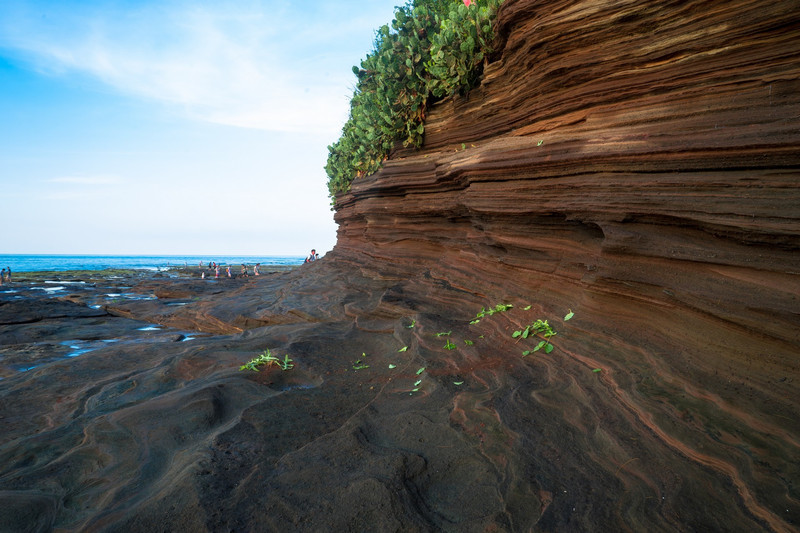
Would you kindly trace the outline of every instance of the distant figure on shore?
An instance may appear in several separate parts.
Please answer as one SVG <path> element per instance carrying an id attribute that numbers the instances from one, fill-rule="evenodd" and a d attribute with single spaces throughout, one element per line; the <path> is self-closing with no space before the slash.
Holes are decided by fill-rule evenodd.
<path id="1" fill-rule="evenodd" d="M 315 249 L 312 249 L 310 255 L 305 259 L 305 263 L 308 263 L 316 260 L 318 257 L 316 253 Z"/>
<path id="2" fill-rule="evenodd" d="M 256 263 L 254 266 L 254 276 L 259 276 L 260 274 L 259 269 L 260 263 Z"/>
<path id="3" fill-rule="evenodd" d="M 0 286 L 2 286 L 5 278 L 5 268 L 3 268 L 1 272 L 0 270 Z"/>
<path id="4" fill-rule="evenodd" d="M 215 265 L 215 279 L 217 279 L 219 278 L 220 270 L 219 265 Z"/>
<path id="5" fill-rule="evenodd" d="M 202 271 L 201 274 L 201 279 L 205 279 L 205 271 Z"/>
<path id="6" fill-rule="evenodd" d="M 227 266 L 226 269 L 227 276 L 230 278 L 232 277 L 231 275 L 230 266 Z"/>
<path id="7" fill-rule="evenodd" d="M 6 280 L 7 282 L 11 282 L 11 271 L 10 267 L 6 267 Z"/>
<path id="8" fill-rule="evenodd" d="M 243 277 L 247 277 L 248 275 L 248 273 L 247 268 L 245 264 L 242 264 L 241 269 L 241 276 Z"/>

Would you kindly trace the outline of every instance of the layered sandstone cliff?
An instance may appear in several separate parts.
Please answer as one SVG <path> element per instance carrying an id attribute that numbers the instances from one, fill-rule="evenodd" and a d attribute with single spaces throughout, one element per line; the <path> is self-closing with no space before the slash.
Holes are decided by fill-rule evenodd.
<path id="1" fill-rule="evenodd" d="M 556 399 L 525 398 L 525 409 L 555 408 L 591 442 L 610 438 L 602 432 L 606 412 L 628 419 L 633 429 L 660 443 L 661 451 L 715 475 L 731 496 L 722 507 L 776 531 L 798 527 L 800 330 L 800 7 L 796 2 L 747 1 L 707 2 L 596 2 L 507 0 L 499 12 L 497 54 L 485 70 L 482 86 L 466 96 L 439 102 L 427 116 L 425 144 L 420 152 L 398 151 L 377 175 L 356 181 L 350 193 L 338 199 L 339 238 L 334 260 L 420 287 L 415 295 L 421 303 L 437 299 L 452 308 L 454 298 L 478 306 L 508 300 L 535 304 L 543 317 L 560 317 L 571 307 L 577 317 L 559 332 L 560 353 L 539 364 L 563 376 Z M 612 461 L 630 476 L 619 483 L 668 486 L 682 468 L 649 478 L 633 450 Z M 603 368 L 601 389 L 590 394 L 573 375 L 582 367 Z M 444 285 L 459 295 L 440 296 Z M 593 393 L 603 397 L 599 413 Z M 614 445 L 625 448 L 619 434 Z"/>

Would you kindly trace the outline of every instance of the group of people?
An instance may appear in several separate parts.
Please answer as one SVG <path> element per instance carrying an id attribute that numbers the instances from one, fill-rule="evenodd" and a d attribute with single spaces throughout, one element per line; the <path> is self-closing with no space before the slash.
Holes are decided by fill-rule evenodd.
<path id="1" fill-rule="evenodd" d="M 212 271 L 216 280 L 220 277 L 221 264 L 220 265 L 213 261 L 210 261 L 206 270 Z M 245 277 L 250 276 L 246 265 L 242 263 L 240 277 Z M 253 268 L 253 275 L 258 276 L 260 275 L 260 263 L 256 263 Z M 225 273 L 228 278 L 234 278 L 230 265 L 225 267 Z M 206 271 L 201 272 L 201 278 L 206 279 Z M 200 267 L 203 268 L 203 263 L 200 261 Z"/>
<path id="2" fill-rule="evenodd" d="M 202 271 L 201 276 L 202 278 L 211 277 L 211 273 L 213 273 L 215 279 L 219 279 L 222 266 L 213 261 L 210 261 L 206 269 Z M 319 260 L 320 256 L 317 254 L 315 249 L 312 249 L 310 255 L 305 258 L 304 263 L 308 263 Z M 239 277 L 247 277 L 250 275 L 246 265 L 242 263 Z M 236 277 L 231 270 L 231 266 L 225 266 L 225 276 L 232 278 Z M 253 267 L 253 275 L 258 276 L 260 275 L 260 263 L 256 263 Z M 202 261 L 198 264 L 201 269 L 203 268 L 203 263 Z M 206 272 L 206 271 L 211 271 L 207 277 Z"/>
<path id="3" fill-rule="evenodd" d="M 11 268 L 9 267 L 5 267 L 7 268 L 3 268 L 0 272 L 0 285 L 1 285 L 5 282 L 11 282 Z"/>

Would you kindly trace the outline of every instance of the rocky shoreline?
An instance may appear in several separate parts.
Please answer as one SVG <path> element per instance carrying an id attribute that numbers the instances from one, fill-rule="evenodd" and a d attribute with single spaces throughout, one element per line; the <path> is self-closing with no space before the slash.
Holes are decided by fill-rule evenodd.
<path id="1" fill-rule="evenodd" d="M 791 532 L 800 528 L 800 270 L 800 127 L 800 24 L 791 2 L 672 3 L 505 0 L 498 13 L 495 47 L 478 89 L 426 109 L 425 141 L 420 150 L 398 149 L 375 175 L 355 179 L 350 191 L 336 198 L 337 246 L 319 262 L 254 278 L 215 281 L 175 275 L 65 285 L 59 292 L 29 286 L 30 299 L 5 291 L 0 309 L 0 531 L 194 532 L 199 531 L 467 531 L 672 531 Z M 241 366 L 266 350 L 294 366 L 241 372 Z M 557 335 L 540 337 L 544 320 Z"/>
<path id="2" fill-rule="evenodd" d="M 21 371 L 29 371 L 49 362 L 71 358 L 118 343 L 191 340 L 204 333 L 176 323 L 174 328 L 167 326 L 174 314 L 180 315 L 179 308 L 198 301 L 202 298 L 220 294 L 248 282 L 248 278 L 204 279 L 200 277 L 203 270 L 196 267 L 172 267 L 157 271 L 143 270 L 56 271 L 16 273 L 13 281 L 0 288 L 0 378 L 8 378 Z M 274 273 L 292 271 L 295 267 L 276 265 L 262 270 L 264 277 Z"/>
<path id="3" fill-rule="evenodd" d="M 293 270 L 222 283 L 192 278 L 145 276 L 98 282 L 92 291 L 31 299 L 26 306 L 2 301 L 3 379 L 0 384 L 0 531 L 269 531 L 372 530 L 376 531 L 591 530 L 633 529 L 688 530 L 714 526 L 731 531 L 778 530 L 750 513 L 759 501 L 782 497 L 781 479 L 795 467 L 791 425 L 791 398 L 774 402 L 771 419 L 754 419 L 730 401 L 695 388 L 697 383 L 598 328 L 586 302 L 567 323 L 565 313 L 527 295 L 471 292 L 431 275 L 431 271 L 357 268 L 335 255 Z M 557 333 L 554 350 L 521 355 L 528 341 L 512 335 L 538 318 L 547 318 Z M 735 455 L 740 471 L 716 470 L 709 458 L 758 441 L 768 462 L 750 463 L 746 455 Z M 266 349 L 295 365 L 284 372 L 274 365 L 254 374 L 239 367 Z M 94 297 L 111 287 L 131 296 L 93 308 Z M 775 376 L 773 400 L 797 388 L 793 381 Z M 755 467 L 760 481 L 737 475 Z M 42 364 L 23 372 L 12 365 Z M 514 305 L 491 313 L 498 303 Z M 679 438 L 663 433 L 670 426 Z"/>

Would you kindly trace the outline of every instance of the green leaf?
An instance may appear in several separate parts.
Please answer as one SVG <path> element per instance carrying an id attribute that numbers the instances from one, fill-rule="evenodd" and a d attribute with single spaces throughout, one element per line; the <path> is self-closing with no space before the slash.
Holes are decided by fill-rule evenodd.
<path id="1" fill-rule="evenodd" d="M 592 372 L 597 373 L 601 372 L 603 370 L 600 368 L 596 368 L 592 370 Z"/>
<path id="2" fill-rule="evenodd" d="M 417 370 L 416 375 L 420 375 L 421 373 L 425 371 L 425 367 L 423 367 Z"/>
<path id="3" fill-rule="evenodd" d="M 389 364 L 388 367 L 389 369 L 393 369 L 397 367 L 396 366 L 395 364 Z"/>
<path id="4" fill-rule="evenodd" d="M 570 309 L 568 313 L 565 315 L 564 320 L 565 321 L 567 321 L 571 319 L 574 315 L 574 314 Z"/>
<path id="5" fill-rule="evenodd" d="M 414 384 L 415 387 L 419 386 L 422 382 L 421 378 L 420 380 L 417 380 Z"/>
<path id="6" fill-rule="evenodd" d="M 408 346 L 406 346 L 398 350 L 398 352 L 406 352 L 408 348 Z"/>
<path id="7" fill-rule="evenodd" d="M 526 310 L 526 311 L 531 309 L 532 306 L 530 305 L 527 306 L 523 309 Z"/>
<path id="8" fill-rule="evenodd" d="M 410 329 L 415 327 L 416 321 L 414 320 L 412 320 L 412 323 L 408 326 L 405 327 L 408 329 Z"/>
<path id="9" fill-rule="evenodd" d="M 533 351 L 537 351 L 541 349 L 546 343 L 546 341 L 540 341 Z"/>
<path id="10" fill-rule="evenodd" d="M 457 385 L 461 385 L 465 382 L 462 381 L 458 381 L 460 382 L 453 382 L 453 384 L 459 386 Z"/>
<path id="11" fill-rule="evenodd" d="M 541 146 L 544 142 L 544 140 L 539 140 L 537 146 Z"/>
<path id="12" fill-rule="evenodd" d="M 554 347 L 552 344 L 548 343 L 545 348 L 545 352 L 548 354 L 552 352 L 554 348 Z"/>
<path id="13" fill-rule="evenodd" d="M 522 335 L 522 331 L 518 330 L 512 334 L 512 338 L 516 338 Z"/>
<path id="14" fill-rule="evenodd" d="M 473 341 L 466 339 L 465 338 L 464 342 L 466 345 L 471 346 L 474 344 Z"/>
<path id="15" fill-rule="evenodd" d="M 452 331 L 447 331 L 449 332 L 440 332 L 436 334 L 437 337 L 446 336 L 447 336 L 451 335 Z"/>
<path id="16" fill-rule="evenodd" d="M 522 356 L 526 356 L 530 354 L 531 353 L 533 353 L 529 350 L 526 350 L 522 352 Z"/>

